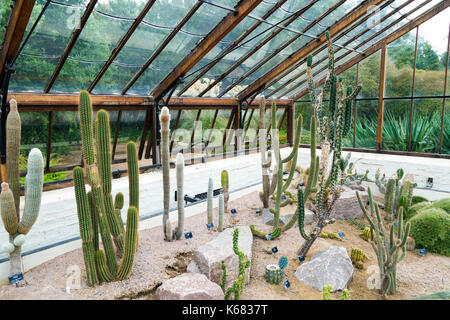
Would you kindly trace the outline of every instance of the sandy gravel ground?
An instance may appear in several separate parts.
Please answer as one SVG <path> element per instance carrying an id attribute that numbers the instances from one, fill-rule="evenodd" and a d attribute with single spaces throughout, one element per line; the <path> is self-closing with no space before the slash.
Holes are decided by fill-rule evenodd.
<path id="1" fill-rule="evenodd" d="M 165 280 L 185 272 L 187 266 L 192 259 L 192 252 L 200 245 L 214 238 L 218 232 L 206 230 L 206 212 L 185 219 L 185 231 L 193 231 L 193 239 L 168 242 L 163 241 L 162 226 L 140 232 L 139 246 L 133 270 L 129 279 L 100 285 L 93 288 L 86 287 L 84 265 L 81 249 L 67 253 L 36 267 L 25 274 L 26 283 L 21 287 L 5 286 L 0 287 L 0 299 L 154 299 L 154 293 L 158 286 Z M 254 242 L 250 284 L 245 287 L 243 298 L 256 300 L 267 299 L 322 299 L 321 292 L 301 284 L 293 275 L 300 264 L 295 253 L 303 241 L 296 226 L 277 239 L 272 241 L 255 238 Z M 431 254 L 421 257 L 415 252 L 407 252 L 407 257 L 398 265 L 398 293 L 389 299 L 407 299 L 439 291 L 450 290 L 450 257 Z M 367 279 L 370 275 L 367 271 L 367 266 L 376 265 L 376 257 L 369 243 L 358 237 L 361 230 L 345 221 L 340 221 L 325 228 L 327 232 L 345 232 L 345 240 L 318 239 L 310 251 L 306 260 L 314 253 L 333 245 L 344 246 L 350 252 L 352 247 L 361 248 L 369 259 L 364 270 L 355 269 L 354 279 L 349 286 L 350 299 L 382 299 L 378 292 L 367 288 Z M 238 213 L 233 217 L 229 214 L 225 214 L 225 227 L 254 224 L 261 230 L 270 231 L 271 227 L 263 224 L 262 217 L 256 215 L 254 210 L 260 206 L 258 193 L 254 192 L 229 203 L 231 208 L 236 208 Z M 286 291 L 281 285 L 271 285 L 264 281 L 264 265 L 277 263 L 280 256 L 288 256 L 289 262 L 285 272 L 292 286 Z M 71 266 L 79 266 L 81 273 L 81 289 L 72 289 L 70 294 L 66 292 L 66 284 L 68 280 L 68 272 Z M 282 209 L 282 214 L 296 211 L 292 204 Z M 265 252 L 276 245 L 279 251 L 276 255 Z M 217 226 L 217 210 L 215 210 L 215 222 Z M 340 294 L 332 294 L 336 299 Z"/>

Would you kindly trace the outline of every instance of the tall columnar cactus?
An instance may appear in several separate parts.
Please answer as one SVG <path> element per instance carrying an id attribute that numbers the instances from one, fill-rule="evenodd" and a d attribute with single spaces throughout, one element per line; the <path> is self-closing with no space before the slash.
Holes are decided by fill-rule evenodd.
<path id="1" fill-rule="evenodd" d="M 318 167 L 318 179 L 317 192 L 315 200 L 316 214 L 318 221 L 302 246 L 298 251 L 298 254 L 305 256 L 314 242 L 321 233 L 323 228 L 334 220 L 329 218 L 336 200 L 340 197 L 339 177 L 342 173 L 340 163 L 345 160 L 341 158 L 343 134 L 349 129 L 351 117 L 348 114 L 352 104 L 351 101 L 355 99 L 361 88 L 359 85 L 353 92 L 351 88 L 347 91 L 348 95 L 344 96 L 342 82 L 336 77 L 334 67 L 334 54 L 333 45 L 328 30 L 326 34 L 328 42 L 328 72 L 327 79 L 323 88 L 316 90 L 312 74 L 312 56 L 310 55 L 307 60 L 307 73 L 309 93 L 317 123 L 317 130 L 319 137 L 321 149 L 321 156 Z M 327 93 L 329 97 L 329 103 L 325 104 L 323 100 Z M 328 164 L 331 159 L 331 169 L 328 173 Z"/>
<path id="2" fill-rule="evenodd" d="M 223 227 L 224 211 L 224 197 L 221 193 L 218 198 L 219 204 L 219 209 L 218 226 L 218 231 L 221 232 L 223 231 Z"/>
<path id="3" fill-rule="evenodd" d="M 170 163 L 169 165 L 170 157 L 169 146 L 170 124 L 170 113 L 168 107 L 162 107 L 160 115 L 161 137 L 161 159 L 163 178 L 163 224 L 164 236 L 166 241 L 172 241 L 174 237 L 174 233 L 172 227 L 169 216 L 170 196 Z"/>
<path id="4" fill-rule="evenodd" d="M 176 160 L 176 168 L 177 190 L 177 195 L 178 217 L 178 226 L 175 231 L 175 237 L 177 240 L 181 239 L 183 233 L 184 225 L 184 192 L 183 188 L 184 182 L 184 158 L 182 153 L 178 153 Z"/>
<path id="5" fill-rule="evenodd" d="M 1 187 L 0 202 L 0 207 L 1 217 L 5 228 L 9 235 L 9 242 L 3 245 L 4 250 L 9 253 L 10 261 L 10 277 L 22 273 L 22 263 L 21 248 L 24 242 L 24 237 L 30 230 L 38 217 L 41 201 L 43 185 L 44 165 L 42 154 L 39 149 L 34 148 L 29 152 L 27 164 L 27 174 L 25 180 L 25 203 L 22 217 L 19 210 L 20 206 L 19 164 L 21 137 L 21 122 L 17 107 L 17 103 L 13 98 L 10 102 L 10 111 L 7 118 L 6 127 L 6 134 L 7 166 L 9 183 L 4 182 Z"/>
<path id="6" fill-rule="evenodd" d="M 209 177 L 208 181 L 207 200 L 207 223 L 209 224 L 213 223 L 213 182 L 212 177 Z"/>
<path id="7" fill-rule="evenodd" d="M 79 97 L 79 113 L 84 165 L 87 181 L 90 186 L 90 191 L 86 194 L 83 171 L 80 167 L 74 168 L 73 173 L 81 237 L 83 244 L 83 250 L 89 286 L 94 285 L 100 281 L 111 281 L 115 279 L 125 279 L 130 274 L 136 250 L 138 238 L 139 176 L 137 153 L 135 143 L 131 141 L 127 143 L 127 157 L 129 188 L 129 210 L 128 208 L 126 230 L 124 229 L 121 214 L 124 200 L 123 194 L 118 193 L 114 199 L 111 193 L 112 188 L 110 138 L 110 126 L 108 113 L 103 110 L 98 111 L 94 126 L 93 117 L 93 109 L 88 91 L 81 91 Z M 99 231 L 102 240 L 103 250 L 99 249 Z M 118 256 L 122 258 L 118 269 L 115 248 Z"/>
<path id="8" fill-rule="evenodd" d="M 378 264 L 380 271 L 380 292 L 384 295 L 391 294 L 395 294 L 397 286 L 396 281 L 396 271 L 397 263 L 401 261 L 404 258 L 406 250 L 406 245 L 410 229 L 410 225 L 408 222 L 404 228 L 403 225 L 403 208 L 399 209 L 397 233 L 394 232 L 394 224 L 390 225 L 389 234 L 387 232 L 380 214 L 378 206 L 373 200 L 370 188 L 368 188 L 369 203 L 370 209 L 370 213 L 368 213 L 365 206 L 362 202 L 359 193 L 356 192 L 361 209 L 363 212 L 370 225 L 371 233 L 376 235 L 378 240 L 375 245 L 372 237 L 371 245 L 377 256 Z"/>
<path id="9" fill-rule="evenodd" d="M 225 212 L 229 212 L 228 206 L 229 196 L 229 177 L 228 172 L 227 170 L 223 170 L 221 173 L 221 180 L 222 192 L 224 199 L 224 208 Z"/>

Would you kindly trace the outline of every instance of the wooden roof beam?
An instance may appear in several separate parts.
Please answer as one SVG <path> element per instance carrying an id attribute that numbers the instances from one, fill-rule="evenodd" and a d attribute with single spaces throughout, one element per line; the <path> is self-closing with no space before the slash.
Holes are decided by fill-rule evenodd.
<path id="1" fill-rule="evenodd" d="M 154 99 L 159 99 L 165 95 L 181 76 L 182 76 L 193 67 L 218 43 L 232 30 L 254 9 L 263 1 L 261 0 L 241 0 L 236 7 L 236 12 L 231 12 L 225 16 L 221 22 L 217 24 L 211 32 L 176 66 L 172 70 L 153 90 L 150 95 L 156 98 Z"/>
<path id="2" fill-rule="evenodd" d="M 320 36 L 319 40 L 313 40 L 292 54 L 279 64 L 266 73 L 236 96 L 237 100 L 243 100 L 250 96 L 259 89 L 265 86 L 270 81 L 301 60 L 318 48 L 327 41 L 325 32 Z M 329 28 L 329 32 L 331 37 L 336 35 L 365 15 L 373 6 L 377 6 L 385 0 L 366 0 L 350 13 Z"/>
<path id="3" fill-rule="evenodd" d="M 35 0 L 16 0 L 12 9 L 3 41 L 0 54 L 0 83 L 2 83 L 5 75 L 4 70 L 5 66 L 8 62 L 8 60 L 13 59 L 18 53 L 22 39 L 25 33 L 35 2 Z"/>
<path id="4" fill-rule="evenodd" d="M 422 24 L 450 6 L 450 1 L 444 0 L 439 3 L 393 32 L 370 47 L 364 52 L 364 55 L 360 55 L 353 58 L 347 61 L 336 67 L 335 71 L 336 75 L 340 74 L 374 53 L 381 49 L 385 45 L 389 44 L 406 34 L 418 26 Z M 288 98 L 295 101 L 302 97 L 308 93 L 308 89 L 304 88 Z M 317 81 L 316 80 L 315 86 L 317 87 L 321 85 L 325 82 L 326 78 L 323 77 Z"/>

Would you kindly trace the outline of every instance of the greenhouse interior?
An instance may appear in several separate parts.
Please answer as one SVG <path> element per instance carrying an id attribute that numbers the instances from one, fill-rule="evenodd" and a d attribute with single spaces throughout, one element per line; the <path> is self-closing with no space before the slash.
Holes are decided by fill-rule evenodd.
<path id="1" fill-rule="evenodd" d="M 0 158 L 0 300 L 450 300 L 450 0 L 1 0 L 0 5 L 0 86 L 1 99 Z"/>

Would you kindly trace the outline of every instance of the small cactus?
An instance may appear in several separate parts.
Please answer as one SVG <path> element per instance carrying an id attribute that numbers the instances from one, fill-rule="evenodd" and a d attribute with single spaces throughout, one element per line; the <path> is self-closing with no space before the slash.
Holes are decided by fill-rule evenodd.
<path id="1" fill-rule="evenodd" d="M 219 210 L 218 227 L 218 231 L 221 232 L 223 231 L 224 207 L 224 197 L 221 193 L 218 198 L 219 204 Z"/>
<path id="2" fill-rule="evenodd" d="M 207 223 L 209 224 L 213 223 L 213 182 L 212 177 L 209 177 L 208 181 L 207 200 Z"/>
<path id="3" fill-rule="evenodd" d="M 177 240 L 181 239 L 183 233 L 184 225 L 184 188 L 183 190 L 184 184 L 184 158 L 182 153 L 178 153 L 176 160 L 176 168 L 177 190 L 177 196 L 178 218 L 178 226 L 175 231 L 175 237 Z"/>
<path id="4" fill-rule="evenodd" d="M 222 192 L 224 199 L 224 208 L 225 212 L 229 212 L 228 204 L 229 198 L 229 177 L 228 172 L 227 170 L 223 170 L 221 173 L 221 180 Z"/>

